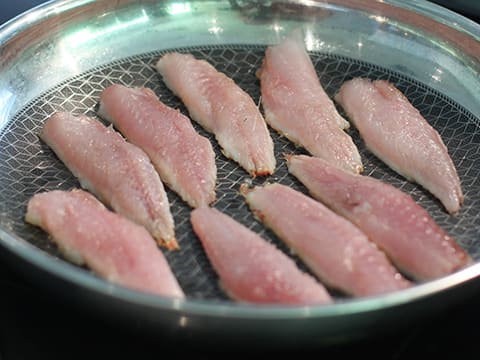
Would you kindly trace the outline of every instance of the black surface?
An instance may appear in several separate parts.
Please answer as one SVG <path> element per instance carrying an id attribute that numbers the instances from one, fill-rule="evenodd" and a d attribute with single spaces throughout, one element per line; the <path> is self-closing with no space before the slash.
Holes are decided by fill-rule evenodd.
<path id="1" fill-rule="evenodd" d="M 162 334 L 153 334 L 144 332 L 141 324 L 134 324 L 130 327 L 121 327 L 113 321 L 101 317 L 91 309 L 87 310 L 63 301 L 63 297 L 56 297 L 42 287 L 38 286 L 21 274 L 13 271 L 10 266 L 0 261 L 0 359 L 62 359 L 99 357 L 100 354 L 109 358 L 164 358 L 174 350 L 177 358 L 183 353 L 195 351 L 195 355 L 206 353 L 212 354 L 217 350 L 228 351 L 229 355 L 244 352 L 253 352 L 260 353 L 266 349 L 252 349 L 239 338 L 239 345 L 232 349 L 227 348 L 213 339 L 206 344 L 198 343 L 194 339 L 187 342 L 183 339 L 175 340 L 162 338 Z M 480 334 L 480 292 L 435 317 L 416 321 L 403 330 L 395 330 L 395 324 L 391 324 L 392 328 L 391 333 L 361 341 L 326 347 L 293 349 L 296 354 L 300 352 L 315 352 L 316 358 L 326 358 L 332 356 L 357 356 L 377 359 L 409 359 L 421 356 L 448 358 L 478 358 L 477 342 Z M 0 1 L 0 23 L 29 7 L 42 1 Z"/>
<path id="2" fill-rule="evenodd" d="M 131 328 L 119 327 L 113 322 L 62 302 L 60 298 L 55 298 L 19 275 L 10 271 L 7 267 L 0 266 L 0 284 L 2 291 L 0 303 L 0 341 L 1 359 L 71 359 L 89 358 L 94 354 L 103 354 L 109 357 L 156 358 L 163 357 L 168 352 L 174 351 L 178 355 L 193 351 L 197 354 L 211 354 L 222 351 L 239 353 L 244 352 L 262 353 L 272 349 L 252 348 L 239 339 L 238 345 L 230 349 L 212 339 L 207 346 L 194 340 L 186 341 L 164 340 L 161 333 L 156 336 L 150 332 L 144 332 L 139 324 L 132 324 Z M 444 358 L 458 358 L 469 355 L 472 359 L 477 353 L 478 326 L 480 319 L 479 296 L 475 296 L 438 317 L 415 323 L 403 330 L 375 338 L 340 345 L 317 347 L 313 344 L 308 348 L 290 349 L 296 353 L 315 353 L 321 356 L 358 355 L 376 359 L 410 359 L 420 355 Z"/>

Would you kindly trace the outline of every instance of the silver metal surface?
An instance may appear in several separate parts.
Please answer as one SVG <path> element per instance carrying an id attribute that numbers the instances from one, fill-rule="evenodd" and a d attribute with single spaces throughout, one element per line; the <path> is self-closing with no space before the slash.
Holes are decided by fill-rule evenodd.
<path id="1" fill-rule="evenodd" d="M 217 278 L 189 224 L 189 208 L 169 191 L 181 251 L 166 255 L 189 298 L 185 301 L 173 301 L 128 290 L 100 280 L 86 270 L 63 261 L 57 249 L 43 232 L 24 223 L 23 216 L 28 197 L 41 190 L 78 186 L 77 182 L 37 135 L 45 119 L 54 111 L 63 110 L 93 115 L 101 90 L 112 83 L 150 87 L 168 104 L 185 111 L 180 101 L 170 93 L 152 67 L 158 57 L 166 51 L 176 49 L 208 60 L 231 77 L 258 102 L 260 89 L 254 73 L 261 63 L 265 46 L 277 42 L 294 28 L 303 28 L 307 47 L 327 93 L 332 96 L 346 79 L 356 76 L 388 79 L 396 84 L 441 134 L 459 171 L 466 197 L 465 207 L 456 217 L 448 216 L 437 201 L 421 188 L 402 179 L 367 151 L 355 130 L 350 131 L 361 151 L 367 174 L 384 180 L 410 193 L 476 260 L 480 261 L 480 167 L 477 160 L 480 143 L 478 116 L 480 112 L 480 79 L 479 26 L 427 2 L 415 1 L 218 1 L 54 1 L 30 12 L 0 28 L 0 232 L 0 245 L 15 256 L 55 277 L 96 294 L 124 302 L 134 308 L 147 308 L 158 314 L 175 313 L 173 322 L 184 327 L 190 317 L 214 320 L 246 321 L 249 326 L 259 320 L 309 320 L 313 329 L 326 333 L 361 327 L 384 316 L 386 311 L 413 304 L 453 291 L 460 286 L 478 281 L 480 267 L 478 263 L 453 275 L 389 295 L 362 299 L 349 299 L 338 296 L 338 304 L 313 307 L 267 307 L 236 304 L 228 300 L 217 284 Z M 252 217 L 238 192 L 241 182 L 250 181 L 248 174 L 223 157 L 211 136 L 217 154 L 218 178 L 218 201 L 213 205 L 236 218 L 288 252 L 278 239 Z M 269 179 L 256 178 L 253 182 L 278 181 L 303 191 L 303 187 L 287 173 L 281 154 L 302 151 L 272 132 L 279 165 L 275 174 Z M 342 325 L 331 323 L 340 319 Z M 285 328 L 285 332 L 299 330 Z"/>

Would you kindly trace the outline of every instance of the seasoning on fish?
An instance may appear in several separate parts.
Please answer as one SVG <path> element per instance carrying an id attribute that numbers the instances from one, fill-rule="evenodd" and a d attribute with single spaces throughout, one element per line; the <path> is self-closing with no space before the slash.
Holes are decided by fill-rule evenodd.
<path id="1" fill-rule="evenodd" d="M 421 114 L 393 84 L 383 80 L 372 81 L 368 79 L 356 78 L 344 83 L 335 98 L 338 103 L 342 106 L 359 131 L 369 149 L 378 157 L 394 170 L 408 179 L 417 182 L 439 199 L 450 214 L 458 212 L 463 202 L 463 195 L 459 178 L 453 162 L 439 134 L 425 119 Z"/>
<path id="2" fill-rule="evenodd" d="M 40 136 L 79 180 L 82 187 L 92 192 L 115 211 L 125 216 L 131 220 L 145 227 L 160 244 L 170 249 L 177 249 L 178 245 L 175 238 L 173 217 L 170 212 L 169 203 L 162 182 L 146 154 L 136 146 L 127 142 L 122 136 L 111 128 L 92 118 L 85 116 L 76 116 L 62 111 L 51 116 L 45 123 Z"/>
<path id="3" fill-rule="evenodd" d="M 234 160 L 249 173 L 253 176 L 273 174 L 276 162 L 274 155 L 273 143 L 265 122 L 258 108 L 249 95 L 224 74 L 218 71 L 210 64 L 203 60 L 197 60 L 191 54 L 169 53 L 160 58 L 156 65 L 157 69 L 167 86 L 181 99 L 188 109 L 191 118 L 197 122 L 206 130 L 214 134 L 225 156 Z"/>
<path id="4" fill-rule="evenodd" d="M 26 221 L 41 228 L 50 234 L 66 257 L 71 261 L 79 265 L 85 264 L 104 279 L 134 289 L 169 297 L 184 298 L 184 294 L 161 251 L 157 247 L 147 230 L 120 215 L 110 211 L 92 195 L 82 190 L 76 189 L 68 192 L 58 190 L 36 194 L 29 200 L 26 215 Z"/>
<path id="5" fill-rule="evenodd" d="M 216 171 L 215 156 L 210 141 L 196 132 L 188 117 L 162 103 L 151 89 L 145 88 L 129 88 L 122 85 L 112 85 L 104 90 L 101 95 L 100 107 L 98 112 L 101 117 L 113 123 L 116 128 L 132 143 L 143 149 L 147 153 L 158 172 L 163 182 L 180 195 L 190 206 L 195 207 L 209 204 L 215 200 Z"/>
<path id="6" fill-rule="evenodd" d="M 325 92 L 321 85 L 314 67 L 304 45 L 300 32 L 295 32 L 279 44 L 267 48 L 261 69 L 257 73 L 261 86 L 262 102 L 266 122 L 273 128 L 293 142 L 302 146 L 313 155 L 320 157 L 333 164 L 349 171 L 356 173 L 361 172 L 363 168 L 359 152 L 351 137 L 342 130 L 348 127 L 348 122 L 339 115 L 332 101 Z"/>
<path id="7" fill-rule="evenodd" d="M 383 252 L 378 249 L 358 228 L 320 203 L 305 195 L 287 186 L 279 184 L 270 184 L 262 187 L 256 187 L 250 190 L 244 190 L 246 199 L 252 211 L 288 245 L 309 267 L 325 284 L 352 295 L 357 296 L 365 296 L 381 294 L 406 288 L 411 285 L 391 264 Z"/>
<path id="8" fill-rule="evenodd" d="M 200 239 L 208 257 L 217 273 L 224 289 L 232 298 L 241 301 L 254 303 L 301 304 L 318 304 L 331 303 L 332 299 L 323 286 L 312 277 L 299 270 L 294 261 L 274 246 L 264 240 L 260 236 L 228 216 L 215 209 L 207 207 L 200 207 L 191 212 L 191 221 L 195 232 Z"/>
<path id="9" fill-rule="evenodd" d="M 355 175 L 341 170 L 330 165 L 321 159 L 301 155 L 288 157 L 288 169 L 294 175 L 306 186 L 314 197 L 320 200 L 339 214 L 347 218 L 360 228 L 367 236 L 381 248 L 400 269 L 419 280 L 428 280 L 441 277 L 464 267 L 471 262 L 471 258 L 431 217 L 427 211 L 416 203 L 409 195 L 394 187 L 379 180 L 367 176 Z"/>

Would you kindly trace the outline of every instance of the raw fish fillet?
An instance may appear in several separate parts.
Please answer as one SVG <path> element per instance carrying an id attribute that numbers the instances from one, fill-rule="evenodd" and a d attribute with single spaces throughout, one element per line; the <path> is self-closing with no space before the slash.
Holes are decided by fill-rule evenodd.
<path id="1" fill-rule="evenodd" d="M 246 191 L 246 200 L 253 212 L 285 242 L 309 267 L 324 283 L 355 296 L 365 296 L 385 293 L 406 288 L 411 285 L 391 264 L 383 252 L 378 249 L 358 228 L 320 203 L 307 196 L 284 185 L 278 184 L 271 184 L 263 187 L 257 187 Z"/>
<path id="2" fill-rule="evenodd" d="M 102 91 L 99 111 L 99 115 L 114 124 L 129 141 L 143 149 L 148 155 L 158 171 L 163 182 L 176 192 L 192 207 L 207 205 L 215 200 L 216 171 L 215 156 L 210 141 L 196 132 L 191 123 L 189 118 L 162 103 L 151 89 L 143 88 L 130 88 L 120 85 L 113 85 Z"/>
<path id="3" fill-rule="evenodd" d="M 258 235 L 218 210 L 207 207 L 200 207 L 191 212 L 191 221 L 195 232 L 200 239 L 208 257 L 219 276 L 223 287 L 231 297 L 237 300 L 254 303 L 305 304 L 320 304 L 333 302 L 331 298 L 323 286 L 312 277 L 300 271 L 292 260 L 273 245 L 267 242 Z"/>
<path id="4" fill-rule="evenodd" d="M 115 211 L 123 215 L 146 228 L 159 243 L 170 249 L 174 249 L 178 247 L 175 237 L 173 219 L 170 212 L 168 199 L 161 181 L 158 175 L 146 154 L 136 146 L 125 141 L 120 134 L 110 128 L 105 127 L 101 122 L 85 116 L 75 116 L 68 113 L 56 113 L 47 120 L 40 136 L 79 180 L 82 187 L 92 192 Z"/>
<path id="5" fill-rule="evenodd" d="M 388 82 L 383 80 L 371 81 L 367 79 L 357 78 L 344 83 L 335 98 L 338 103 L 342 106 L 359 131 L 370 150 L 394 170 L 408 179 L 417 182 L 439 199 L 450 214 L 458 212 L 463 202 L 463 196 L 459 178 L 455 167 L 439 134 L 422 116 L 401 92 Z"/>
<path id="6" fill-rule="evenodd" d="M 321 201 L 338 213 L 354 223 L 374 242 L 382 249 L 398 267 L 418 280 L 427 280 L 441 277 L 465 266 L 471 262 L 469 255 L 449 236 L 436 224 L 427 211 L 417 204 L 409 195 L 390 185 L 370 177 L 351 174 L 336 168 L 317 158 L 305 156 L 291 156 L 288 160 L 289 171 L 299 179 L 310 191 L 313 196 Z"/>
<path id="7" fill-rule="evenodd" d="M 225 75 L 219 72 L 210 64 L 203 60 L 197 60 L 190 54 L 170 53 L 160 58 L 156 65 L 157 70 L 162 76 L 165 83 L 174 93 L 180 97 L 188 109 L 191 118 L 199 123 L 204 129 L 215 134 L 225 156 L 236 161 L 252 176 L 273 174 L 276 162 L 274 155 L 273 143 L 262 115 L 250 96 Z"/>
<path id="8" fill-rule="evenodd" d="M 276 46 L 271 46 L 267 48 L 262 66 L 257 74 L 261 84 L 262 103 L 265 114 L 265 120 L 270 126 L 296 144 L 301 145 L 313 155 L 320 157 L 335 165 L 355 173 L 361 172 L 363 168 L 358 150 L 351 138 L 343 129 L 348 127 L 348 122 L 339 115 L 332 101 L 322 88 L 313 65 L 305 49 L 304 44 L 299 32 L 295 32 Z"/>
<path id="9" fill-rule="evenodd" d="M 170 297 L 183 298 L 184 294 L 161 251 L 157 247 L 147 230 L 125 218 L 108 210 L 92 195 L 79 189 L 68 192 L 57 190 L 34 195 L 29 201 L 26 216 L 26 221 L 41 228 L 50 234 L 68 259 L 77 264 L 81 265 L 86 264 L 94 271 L 107 280 L 131 288 L 147 292 Z"/>

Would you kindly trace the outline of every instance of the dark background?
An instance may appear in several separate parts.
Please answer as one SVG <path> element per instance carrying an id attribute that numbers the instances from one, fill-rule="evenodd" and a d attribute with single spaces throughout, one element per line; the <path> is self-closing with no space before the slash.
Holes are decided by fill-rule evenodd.
<path id="1" fill-rule="evenodd" d="M 75 359 L 105 356 L 109 358 L 164 358 L 173 354 L 177 358 L 190 351 L 195 351 L 194 356 L 205 354 L 211 355 L 217 350 L 224 350 L 222 357 L 229 356 L 252 350 L 261 354 L 262 349 L 252 349 L 239 338 L 239 345 L 229 348 L 220 343 L 216 344 L 212 338 L 208 347 L 191 340 L 187 342 L 164 340 L 161 333 L 143 332 L 141 326 L 130 328 L 96 315 L 71 304 L 49 292 L 13 270 L 9 265 L 0 261 L 0 360 L 21 359 Z M 477 350 L 480 337 L 480 293 L 476 292 L 462 302 L 432 317 L 425 317 L 390 333 L 361 340 L 311 349 L 291 349 L 296 355 L 305 350 L 315 351 L 315 357 L 322 358 L 354 356 L 378 359 L 406 359 L 422 357 L 459 358 L 477 358 L 480 351 Z M 0 1 L 0 24 L 24 11 L 43 2 L 38 0 Z M 466 1 L 449 1 L 438 2 L 476 21 L 480 19 L 480 2 L 476 0 Z"/>

